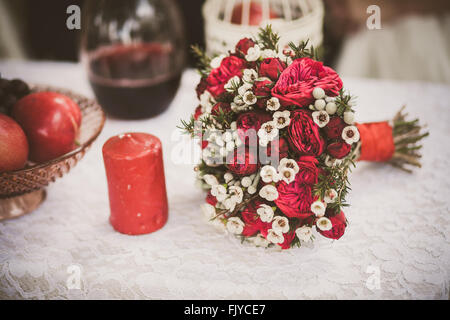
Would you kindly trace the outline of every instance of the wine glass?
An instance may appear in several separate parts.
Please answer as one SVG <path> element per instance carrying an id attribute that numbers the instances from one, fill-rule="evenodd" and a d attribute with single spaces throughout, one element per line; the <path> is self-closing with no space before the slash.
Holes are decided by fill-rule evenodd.
<path id="1" fill-rule="evenodd" d="M 99 103 L 106 112 L 114 117 L 129 119 L 135 119 L 146 118 L 158 115 L 168 107 L 176 94 L 185 62 L 186 51 L 184 29 L 180 12 L 176 4 L 171 0 L 101 0 L 97 1 L 87 1 L 83 10 L 82 25 L 81 58 L 87 68 L 89 80 Z"/>

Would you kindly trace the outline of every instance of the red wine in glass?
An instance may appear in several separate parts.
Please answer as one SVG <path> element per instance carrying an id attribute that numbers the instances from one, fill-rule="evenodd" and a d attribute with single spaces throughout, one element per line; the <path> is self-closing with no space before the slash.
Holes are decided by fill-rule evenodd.
<path id="1" fill-rule="evenodd" d="M 171 103 L 179 86 L 182 70 L 180 60 L 170 44 L 151 42 L 152 43 L 124 44 L 112 45 L 99 48 L 89 54 L 88 62 L 89 80 L 97 98 L 100 104 L 106 112 L 114 117 L 130 119 L 148 118 L 162 113 Z"/>

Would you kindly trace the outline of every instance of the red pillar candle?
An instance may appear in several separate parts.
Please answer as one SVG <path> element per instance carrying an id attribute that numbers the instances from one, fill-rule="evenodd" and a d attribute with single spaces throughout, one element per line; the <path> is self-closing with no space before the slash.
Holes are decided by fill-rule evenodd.
<path id="1" fill-rule="evenodd" d="M 114 229 L 122 233 L 133 235 L 144 234 L 156 231 L 166 223 L 168 216 L 168 204 L 167 200 L 161 142 L 157 137 L 144 133 L 127 133 L 112 137 L 103 145 L 103 155 L 108 185 L 110 208 L 110 222 Z"/>

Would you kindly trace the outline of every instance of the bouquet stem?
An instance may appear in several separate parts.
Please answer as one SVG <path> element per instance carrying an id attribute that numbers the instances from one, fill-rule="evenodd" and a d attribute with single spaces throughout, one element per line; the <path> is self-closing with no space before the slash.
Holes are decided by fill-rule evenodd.
<path id="1" fill-rule="evenodd" d="M 430 134 L 427 132 L 423 132 L 424 127 L 419 123 L 419 119 L 407 120 L 408 114 L 403 112 L 405 107 L 403 106 L 394 117 L 392 121 L 376 122 L 371 123 L 357 124 L 358 129 L 361 137 L 359 160 L 364 161 L 383 162 L 388 163 L 404 171 L 412 173 L 410 166 L 421 168 L 420 158 L 422 157 L 419 151 L 422 147 L 421 140 Z"/>
<path id="2" fill-rule="evenodd" d="M 395 148 L 395 151 L 392 157 L 388 162 L 392 165 L 404 171 L 411 173 L 413 171 L 406 166 L 410 166 L 421 167 L 420 158 L 422 157 L 418 150 L 422 149 L 421 140 L 429 135 L 429 132 L 422 133 L 422 131 L 425 127 L 420 124 L 418 118 L 407 122 L 406 118 L 409 114 L 404 113 L 405 105 L 397 113 L 392 121 L 393 127 L 393 136 Z"/>

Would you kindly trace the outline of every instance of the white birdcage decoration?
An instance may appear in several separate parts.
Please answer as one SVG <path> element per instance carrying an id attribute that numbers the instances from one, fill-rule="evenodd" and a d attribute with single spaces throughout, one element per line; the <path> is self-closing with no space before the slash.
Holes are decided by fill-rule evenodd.
<path id="1" fill-rule="evenodd" d="M 205 22 L 206 49 L 209 54 L 215 54 L 228 51 L 232 49 L 238 41 L 244 37 L 253 37 L 257 35 L 259 28 L 271 24 L 274 31 L 278 32 L 280 36 L 280 45 L 282 49 L 287 46 L 289 42 L 298 43 L 303 40 L 309 40 L 309 44 L 316 47 L 321 45 L 323 37 L 323 21 L 324 9 L 322 0 L 207 0 L 203 7 L 203 14 Z"/>

